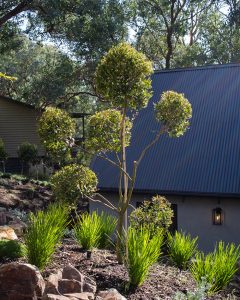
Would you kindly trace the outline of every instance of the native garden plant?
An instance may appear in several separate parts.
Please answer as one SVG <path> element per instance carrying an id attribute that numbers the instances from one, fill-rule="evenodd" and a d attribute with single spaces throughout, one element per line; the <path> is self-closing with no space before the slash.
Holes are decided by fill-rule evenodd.
<path id="1" fill-rule="evenodd" d="M 2 139 L 0 139 L 0 162 L 2 163 L 3 169 L 4 174 L 5 172 L 5 165 L 8 155 L 5 149 L 4 143 Z"/>
<path id="2" fill-rule="evenodd" d="M 20 160 L 22 165 L 21 173 L 23 176 L 24 169 L 24 165 L 29 165 L 30 163 L 34 164 L 36 161 L 38 155 L 38 151 L 37 146 L 28 142 L 24 142 L 18 147 L 18 151 L 17 151 L 19 159 Z"/>
<path id="3" fill-rule="evenodd" d="M 45 148 L 52 162 L 59 165 L 62 165 L 67 162 L 71 159 L 71 149 L 74 144 L 75 127 L 76 125 L 74 121 L 67 112 L 57 108 L 49 107 L 43 113 L 38 122 L 38 131 L 41 141 Z"/>

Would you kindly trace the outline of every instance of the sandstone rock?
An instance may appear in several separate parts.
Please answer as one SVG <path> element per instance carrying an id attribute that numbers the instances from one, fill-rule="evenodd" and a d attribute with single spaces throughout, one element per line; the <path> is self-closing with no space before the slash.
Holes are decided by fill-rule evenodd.
<path id="1" fill-rule="evenodd" d="M 14 230 L 15 229 L 10 228 L 12 227 L 6 226 L 0 226 L 0 239 L 4 239 L 13 240 L 19 239 L 18 238 Z"/>
<path id="2" fill-rule="evenodd" d="M 39 271 L 35 266 L 28 264 L 9 263 L 1 266 L 0 269 L 0 299 L 5 299 L 6 294 L 9 297 L 5 300 L 37 300 L 37 297 L 42 297 L 45 286 L 45 283 Z"/>
<path id="3" fill-rule="evenodd" d="M 90 278 L 86 276 L 84 276 L 83 283 L 83 291 L 86 292 L 94 293 L 95 295 L 97 287 L 96 286 L 96 282 Z"/>
<path id="4" fill-rule="evenodd" d="M 70 279 L 61 279 L 59 280 L 58 281 L 58 290 L 60 293 L 61 294 L 78 293 L 79 293 L 83 292 L 83 288 L 82 283 L 74 279 L 68 280 Z"/>
<path id="5" fill-rule="evenodd" d="M 68 297 L 61 295 L 49 294 L 45 294 L 42 299 L 43 300 L 70 300 L 69 298 L 70 297 Z M 75 299 L 78 300 L 76 298 L 74 299 L 71 299 L 72 300 L 76 300 Z"/>
<path id="6" fill-rule="evenodd" d="M 68 294 L 64 294 L 64 296 L 71 298 L 73 297 L 79 300 L 94 300 L 94 294 L 92 293 L 82 292 L 84 293 L 78 293 Z"/>
<path id="7" fill-rule="evenodd" d="M 128 300 L 123 296 L 115 289 L 110 289 L 106 291 L 100 291 L 98 294 L 99 300 Z"/>
<path id="8" fill-rule="evenodd" d="M 64 267 L 62 274 L 62 278 L 65 279 L 74 279 L 80 282 L 83 282 L 84 278 L 84 276 L 75 268 L 71 265 L 69 264 L 68 266 Z"/>
<path id="9" fill-rule="evenodd" d="M 46 283 L 45 294 L 51 294 L 60 295 L 60 292 L 58 290 L 58 282 L 61 278 L 62 280 L 62 273 L 60 269 L 56 274 L 51 274 L 48 279 Z"/>
<path id="10" fill-rule="evenodd" d="M 16 218 L 14 221 L 10 221 L 8 224 L 8 226 L 12 228 L 19 237 L 23 235 L 24 232 L 27 227 L 27 226 L 24 222 L 19 219 Z"/>

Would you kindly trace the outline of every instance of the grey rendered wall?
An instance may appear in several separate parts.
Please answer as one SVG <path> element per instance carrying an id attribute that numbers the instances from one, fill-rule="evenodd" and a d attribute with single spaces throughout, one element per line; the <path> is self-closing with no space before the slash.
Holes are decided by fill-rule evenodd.
<path id="1" fill-rule="evenodd" d="M 19 145 L 23 142 L 29 142 L 37 145 L 39 150 L 39 154 L 40 156 L 44 155 L 44 151 L 41 145 L 37 132 L 37 118 L 39 117 L 39 113 L 35 110 L 24 106 L 13 101 L 10 101 L 0 97 L 0 138 L 2 138 L 5 144 L 5 147 L 9 157 L 17 157 L 17 149 Z"/>
<path id="2" fill-rule="evenodd" d="M 177 218 L 178 230 L 182 230 L 190 233 L 193 237 L 198 235 L 198 242 L 200 250 L 207 252 L 212 251 L 216 242 L 222 240 L 226 242 L 233 242 L 236 244 L 240 244 L 240 198 L 225 198 L 189 197 L 181 197 L 183 196 L 173 197 L 168 196 L 168 200 L 172 203 L 177 204 L 178 214 Z M 212 225 L 212 209 L 217 207 L 222 207 L 224 214 L 224 220 L 223 225 Z M 92 202 L 89 205 L 90 212 L 94 210 L 100 211 L 104 210 L 111 214 L 113 212 L 100 203 Z M 150 197 L 146 195 L 133 195 L 132 205 L 136 207 L 136 202 L 141 201 Z M 117 194 L 109 194 L 105 194 L 113 203 L 117 204 Z M 132 208 L 127 212 L 130 213 Z"/>

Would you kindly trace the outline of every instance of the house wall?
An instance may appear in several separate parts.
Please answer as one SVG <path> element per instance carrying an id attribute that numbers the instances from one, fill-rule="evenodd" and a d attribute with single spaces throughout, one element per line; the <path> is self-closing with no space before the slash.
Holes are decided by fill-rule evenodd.
<path id="1" fill-rule="evenodd" d="M 233 242 L 236 244 L 240 244 L 240 224 L 239 220 L 240 210 L 240 198 L 227 198 L 205 197 L 198 197 L 166 196 L 167 199 L 173 204 L 177 204 L 177 221 L 178 229 L 191 234 L 192 237 L 198 236 L 198 242 L 200 250 L 207 252 L 212 251 L 216 242 L 222 240 L 226 242 Z M 224 215 L 224 220 L 222 225 L 212 225 L 212 210 L 217 207 L 221 207 Z M 113 214 L 111 210 L 107 208 L 102 204 L 97 202 L 91 202 L 89 205 L 90 212 L 97 210 L 100 212 L 104 210 L 111 214 Z M 150 195 L 134 194 L 132 200 L 132 204 L 135 208 L 137 203 L 150 198 Z M 118 199 L 116 194 L 109 193 L 104 195 L 109 199 L 116 204 Z M 129 215 L 133 209 L 131 207 L 128 212 Z"/>
<path id="2" fill-rule="evenodd" d="M 44 150 L 41 145 L 40 140 L 37 133 L 37 118 L 41 115 L 38 111 L 32 108 L 14 102 L 6 98 L 0 96 L 0 138 L 4 140 L 6 150 L 10 158 L 14 158 L 17 157 L 17 150 L 19 145 L 23 142 L 27 142 L 35 144 L 38 146 L 39 156 L 44 155 Z"/>

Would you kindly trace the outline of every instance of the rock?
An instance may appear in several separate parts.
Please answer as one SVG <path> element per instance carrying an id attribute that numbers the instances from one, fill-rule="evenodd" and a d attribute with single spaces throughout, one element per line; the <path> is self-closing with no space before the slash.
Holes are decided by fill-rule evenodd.
<path id="1" fill-rule="evenodd" d="M 4 296 L 8 295 L 8 299 L 7 297 L 6 300 L 37 300 L 37 297 L 42 297 L 45 288 L 45 284 L 44 280 L 39 271 L 35 266 L 28 264 L 9 263 L 1 266 L 0 269 L 0 299 L 5 299 Z"/>
<path id="2" fill-rule="evenodd" d="M 0 224 L 1 226 L 6 224 L 7 222 L 6 213 L 4 211 L 0 210 Z"/>
<path id="3" fill-rule="evenodd" d="M 8 226 L 12 228 L 13 230 L 14 228 L 14 230 L 17 235 L 17 236 L 21 237 L 22 236 L 24 232 L 27 227 L 27 226 L 24 222 L 19 219 L 16 218 L 14 221 L 10 221 L 8 224 Z"/>
<path id="4" fill-rule="evenodd" d="M 83 291 L 83 287 L 82 283 L 74 279 L 68 280 L 70 279 L 61 279 L 59 280 L 58 281 L 58 290 L 60 293 L 61 294 L 78 293 L 84 292 Z"/>
<path id="5" fill-rule="evenodd" d="M 12 227 L 6 226 L 0 226 L 0 239 L 4 239 L 13 240 L 19 239 L 18 238 L 14 230 L 15 229 L 10 228 Z"/>
<path id="6" fill-rule="evenodd" d="M 97 287 L 96 286 L 96 282 L 90 278 L 86 276 L 84 276 L 83 283 L 83 291 L 86 292 L 92 293 L 95 294 L 96 292 Z"/>
<path id="7" fill-rule="evenodd" d="M 60 295 L 50 294 L 45 294 L 42 299 L 43 300 L 69 300 L 69 297 L 64 296 Z M 74 300 L 76 299 L 77 300 L 76 298 L 74 299 L 73 300 Z"/>
<path id="8" fill-rule="evenodd" d="M 115 289 L 110 289 L 106 291 L 101 291 L 99 292 L 97 298 L 98 296 L 99 300 L 128 300 L 123 296 Z"/>
<path id="9" fill-rule="evenodd" d="M 62 280 L 62 273 L 60 269 L 56 274 L 51 274 L 48 279 L 46 283 L 45 294 L 51 294 L 60 295 L 60 292 L 58 290 L 58 282 L 61 278 Z"/>
<path id="10" fill-rule="evenodd" d="M 82 293 L 78 293 L 68 294 L 64 294 L 64 296 L 71 298 L 73 297 L 79 300 L 94 300 L 94 294 L 92 293 L 84 292 Z"/>
<path id="11" fill-rule="evenodd" d="M 62 278 L 65 279 L 74 279 L 80 282 L 83 282 L 84 278 L 84 276 L 75 268 L 71 265 L 69 264 L 68 266 L 64 267 L 62 274 Z"/>

